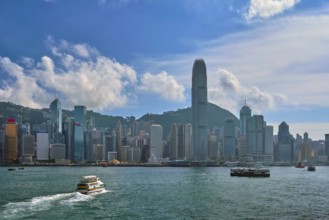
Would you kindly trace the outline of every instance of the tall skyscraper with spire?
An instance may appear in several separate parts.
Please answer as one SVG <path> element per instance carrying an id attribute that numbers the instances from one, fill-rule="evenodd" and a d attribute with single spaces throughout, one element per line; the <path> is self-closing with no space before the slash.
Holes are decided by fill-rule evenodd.
<path id="1" fill-rule="evenodd" d="M 193 161 L 201 161 L 208 160 L 208 144 L 207 146 L 208 141 L 207 134 L 207 102 L 208 104 L 207 97 L 207 78 L 206 67 L 205 63 L 203 59 L 196 59 L 193 66 L 192 75 L 192 135 L 193 157 Z"/>
<path id="2" fill-rule="evenodd" d="M 247 121 L 250 117 L 251 119 L 251 110 L 247 104 L 245 100 L 245 103 L 243 107 L 241 108 L 240 113 L 240 135 L 242 136 L 246 136 L 247 126 Z"/>

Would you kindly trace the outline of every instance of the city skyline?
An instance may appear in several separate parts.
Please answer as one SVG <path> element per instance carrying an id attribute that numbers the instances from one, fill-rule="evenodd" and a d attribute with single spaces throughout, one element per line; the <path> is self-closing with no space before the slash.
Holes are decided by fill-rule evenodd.
<path id="1" fill-rule="evenodd" d="M 63 108 L 72 110 L 75 105 L 84 105 L 89 109 L 109 115 L 130 116 L 139 117 L 148 113 L 158 114 L 191 106 L 191 67 L 195 58 L 202 57 L 207 64 L 208 86 L 208 101 L 228 110 L 238 117 L 240 109 L 246 100 L 253 113 L 263 115 L 266 122 L 274 127 L 274 133 L 277 134 L 279 124 L 284 121 L 288 124 L 292 135 L 307 133 L 313 140 L 324 139 L 324 135 L 329 132 L 329 105 L 326 101 L 329 91 L 325 83 L 329 78 L 327 61 L 329 46 L 326 44 L 329 34 L 325 27 L 329 24 L 329 5 L 327 1 L 298 0 L 264 1 L 260 0 L 236 1 L 203 1 L 203 3 L 183 0 L 179 1 L 82 1 L 78 4 L 73 1 L 31 1 L 27 4 L 20 1 L 1 1 L 0 27 L 4 30 L 0 33 L 0 101 L 9 101 L 29 107 L 36 108 L 47 107 L 56 95 L 60 98 Z"/>

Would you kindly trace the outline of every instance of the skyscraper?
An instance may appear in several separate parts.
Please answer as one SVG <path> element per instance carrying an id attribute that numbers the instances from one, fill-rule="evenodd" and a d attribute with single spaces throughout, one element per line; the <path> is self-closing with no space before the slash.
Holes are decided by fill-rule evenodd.
<path id="1" fill-rule="evenodd" d="M 208 160 L 207 131 L 207 102 L 208 104 L 207 97 L 207 80 L 206 67 L 205 63 L 203 59 L 196 59 L 193 66 L 192 77 L 192 133 L 193 141 L 192 139 L 193 153 L 193 160 L 198 161 Z"/>
<path id="2" fill-rule="evenodd" d="M 170 159 L 175 159 L 186 160 L 190 161 L 191 159 L 191 125 L 189 124 L 172 124 L 171 129 L 171 140 L 170 156 L 169 154 Z"/>
<path id="3" fill-rule="evenodd" d="M 325 134 L 325 152 L 328 158 L 329 158 L 329 134 Z"/>
<path id="4" fill-rule="evenodd" d="M 247 107 L 246 101 L 245 104 L 241 109 L 240 112 L 240 134 L 241 136 L 245 136 L 246 135 L 247 121 L 251 116 L 251 110 L 248 105 Z"/>
<path id="5" fill-rule="evenodd" d="M 294 160 L 293 143 L 293 136 L 290 134 L 289 129 L 289 125 L 285 122 L 284 121 L 279 125 L 278 134 L 278 152 L 279 160 L 282 161 L 292 161 Z"/>
<path id="6" fill-rule="evenodd" d="M 10 118 L 7 122 L 5 126 L 5 136 L 4 155 L 4 161 L 8 163 L 11 163 L 18 159 L 18 125 L 15 120 L 16 119 Z"/>
<path id="7" fill-rule="evenodd" d="M 227 159 L 235 157 L 235 147 L 236 143 L 235 134 L 235 129 L 234 120 L 232 119 L 226 119 L 224 123 L 224 132 L 223 151 L 223 157 Z"/>
<path id="8" fill-rule="evenodd" d="M 247 120 L 246 133 L 246 138 L 247 154 L 252 155 L 261 155 L 263 154 L 264 144 L 264 125 L 265 127 L 264 117 L 261 115 L 254 115 Z"/>
<path id="9" fill-rule="evenodd" d="M 54 98 L 56 99 L 50 104 L 50 126 L 51 128 L 49 133 L 50 137 L 50 144 L 58 143 L 62 143 L 64 142 L 62 132 L 62 112 L 61 103 L 58 98 Z"/>
<path id="10" fill-rule="evenodd" d="M 84 159 L 85 161 L 85 151 L 84 132 L 86 124 L 86 118 L 85 120 L 86 114 L 86 107 L 84 106 L 74 106 L 74 116 L 75 120 L 74 133 L 74 157 L 73 157 L 76 162 L 82 162 Z"/>
<path id="11" fill-rule="evenodd" d="M 163 158 L 163 128 L 161 125 L 157 124 L 152 124 L 150 128 L 150 156 L 151 156 L 150 160 L 156 160 Z M 155 161 L 151 161 L 153 162 Z"/>

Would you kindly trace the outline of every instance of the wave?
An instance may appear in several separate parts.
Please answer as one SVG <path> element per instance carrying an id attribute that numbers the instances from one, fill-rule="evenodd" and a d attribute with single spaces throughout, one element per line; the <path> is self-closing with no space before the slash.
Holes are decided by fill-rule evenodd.
<path id="1" fill-rule="evenodd" d="M 48 210 L 56 206 L 65 206 L 69 205 L 70 206 L 82 202 L 91 200 L 95 199 L 93 195 L 84 195 L 80 193 L 76 192 L 69 193 L 63 193 L 51 195 L 35 197 L 26 201 L 20 202 L 10 202 L 4 206 L 4 210 L 2 214 L 0 214 L 3 218 L 15 218 L 26 217 L 32 215 L 36 212 Z M 94 194 L 102 194 L 110 191 L 106 190 Z"/>
<path id="2" fill-rule="evenodd" d="M 60 201 L 60 204 L 63 205 L 73 205 L 79 202 L 88 201 L 93 199 L 94 198 L 90 195 L 86 195 L 76 192 L 73 197 L 70 198 L 65 200 Z"/>

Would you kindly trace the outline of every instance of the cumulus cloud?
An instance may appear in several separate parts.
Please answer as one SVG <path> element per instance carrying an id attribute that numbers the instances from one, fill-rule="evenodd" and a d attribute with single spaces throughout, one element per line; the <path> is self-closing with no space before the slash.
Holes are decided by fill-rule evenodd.
<path id="1" fill-rule="evenodd" d="M 242 84 L 236 76 L 232 73 L 227 70 L 223 69 L 218 69 L 213 76 L 211 81 L 208 81 L 208 97 L 209 101 L 218 105 L 232 112 L 238 113 L 238 112 L 242 105 L 241 104 L 242 100 L 246 99 L 248 103 L 252 108 L 255 113 L 260 113 L 265 110 L 274 109 L 279 106 L 285 103 L 287 99 L 284 95 L 275 93 L 271 93 L 264 91 L 260 90 L 258 87 L 247 85 Z"/>
<path id="2" fill-rule="evenodd" d="M 14 80 L 10 81 L 3 81 L 3 85 L 0 89 L 0 99 L 17 103 L 34 108 L 38 108 L 42 107 L 38 102 L 45 99 L 45 93 L 46 93 L 43 89 L 38 86 L 37 81 L 38 80 L 33 77 L 24 74 L 24 69 L 20 66 L 13 62 L 7 57 L 0 57 L 0 68 L 10 75 Z"/>
<path id="3" fill-rule="evenodd" d="M 73 108 L 74 105 L 85 105 L 87 108 L 100 111 L 105 110 L 125 107 L 129 104 L 135 104 L 137 93 L 145 93 L 159 96 L 166 100 L 180 102 L 185 100 L 185 89 L 183 85 L 179 84 L 175 78 L 166 72 L 162 72 L 158 74 L 145 73 L 138 81 L 137 74 L 133 67 L 120 63 L 113 59 L 103 56 L 94 48 L 86 44 L 73 44 L 64 40 L 56 42 L 52 37 L 48 37 L 47 41 L 47 45 L 51 52 L 51 55 L 46 55 L 35 61 L 31 58 L 25 57 L 21 59 L 21 66 L 12 61 L 6 57 L 0 57 L 0 70 L 9 77 L 0 77 L 0 99 L 6 101 L 10 101 L 34 108 L 40 108 L 49 106 L 54 97 L 58 95 L 64 108 Z"/>
<path id="4" fill-rule="evenodd" d="M 58 43 L 52 36 L 48 36 L 46 40 L 46 43 L 48 47 L 51 51 L 53 55 L 60 57 L 71 55 L 77 56 L 79 58 L 88 58 L 90 59 L 94 57 L 101 56 L 101 55 L 97 49 L 87 44 L 82 43 L 78 44 L 72 44 L 66 40 L 62 40 Z"/>
<path id="5" fill-rule="evenodd" d="M 247 12 L 245 16 L 247 20 L 249 20 L 255 18 L 268 18 L 278 14 L 282 13 L 286 10 L 291 8 L 299 2 L 301 1 L 299 0 L 250 0 L 249 7 L 247 8 Z"/>
<path id="6" fill-rule="evenodd" d="M 10 81 L 1 78 L 0 99 L 11 101 L 30 107 L 37 108 L 48 106 L 58 92 L 64 107 L 71 108 L 75 105 L 85 105 L 89 108 L 96 110 L 100 110 L 123 107 L 128 103 L 133 96 L 130 91 L 135 85 L 137 81 L 137 75 L 134 69 L 128 65 L 122 64 L 112 59 L 100 55 L 96 49 L 84 44 L 72 44 L 66 41 L 62 41 L 58 44 L 52 39 L 48 39 L 49 45 L 54 57 L 46 56 L 41 57 L 40 61 L 34 64 L 33 60 L 29 58 L 23 58 L 23 63 L 26 67 L 18 65 L 6 57 L 0 57 L 0 68 L 13 79 Z"/>
<path id="7" fill-rule="evenodd" d="M 184 93 L 185 89 L 183 85 L 179 84 L 174 77 L 170 75 L 166 72 L 162 72 L 158 74 L 145 73 L 142 77 L 141 80 L 141 85 L 140 89 L 145 92 L 150 92 L 158 94 L 163 98 L 167 100 L 176 101 L 184 101 L 185 97 Z"/>

